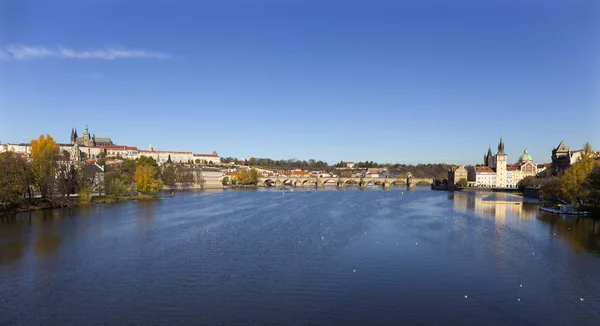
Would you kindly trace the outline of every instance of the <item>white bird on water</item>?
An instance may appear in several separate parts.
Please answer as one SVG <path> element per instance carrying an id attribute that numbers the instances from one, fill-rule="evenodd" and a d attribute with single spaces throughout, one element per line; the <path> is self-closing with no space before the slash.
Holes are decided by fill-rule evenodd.
<path id="1" fill-rule="evenodd" d="M 582 297 L 581 296 L 580 301 L 584 301 L 584 298 Z"/>
<path id="2" fill-rule="evenodd" d="M 467 299 L 468 297 L 468 295 L 465 295 L 464 298 Z"/>
<path id="3" fill-rule="evenodd" d="M 324 237 L 322 235 L 322 240 L 324 240 Z"/>

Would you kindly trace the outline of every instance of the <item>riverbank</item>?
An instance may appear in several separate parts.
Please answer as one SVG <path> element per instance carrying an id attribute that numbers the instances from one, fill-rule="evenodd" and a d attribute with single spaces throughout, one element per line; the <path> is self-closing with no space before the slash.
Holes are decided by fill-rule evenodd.
<path id="1" fill-rule="evenodd" d="M 461 187 L 455 186 L 454 191 L 469 192 L 516 192 L 520 192 L 519 188 L 496 188 L 476 187 Z"/>
<path id="2" fill-rule="evenodd" d="M 138 200 L 150 200 L 156 198 L 155 196 L 147 195 L 139 195 L 116 197 L 108 195 L 109 196 L 103 196 L 93 197 L 89 203 L 81 203 L 78 197 L 66 198 L 61 198 L 54 201 L 40 200 L 38 199 L 33 201 L 32 203 L 26 202 L 0 209 L 0 216 L 18 213 L 29 212 L 41 210 L 77 206 L 84 206 L 100 204 L 106 204 Z"/>

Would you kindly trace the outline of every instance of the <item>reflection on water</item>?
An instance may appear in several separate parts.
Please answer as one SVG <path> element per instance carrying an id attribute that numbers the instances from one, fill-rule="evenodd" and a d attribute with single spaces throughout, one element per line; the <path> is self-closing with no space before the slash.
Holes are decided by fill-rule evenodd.
<path id="1" fill-rule="evenodd" d="M 538 212 L 538 203 L 507 204 L 524 198 L 504 193 L 449 193 L 420 189 L 412 191 L 370 189 L 364 192 L 357 189 L 286 192 L 267 190 L 178 193 L 162 199 L 41 211 L 0 220 L 0 324 L 84 325 L 89 324 L 178 324 L 207 325 L 252 324 L 353 325 L 372 324 L 443 325 L 592 324 L 600 318 L 600 285 L 596 280 L 600 266 L 599 243 L 600 223 L 587 219 L 567 219 Z"/>
<path id="2" fill-rule="evenodd" d="M 493 219 L 497 227 L 506 223 L 507 218 L 529 219 L 536 218 L 551 225 L 549 232 L 552 235 L 558 235 L 566 239 L 573 248 L 578 251 L 587 251 L 600 253 L 600 222 L 595 219 L 587 217 L 573 217 L 557 215 L 539 211 L 540 203 L 532 202 L 524 202 L 523 197 L 513 194 L 508 193 L 470 192 L 455 192 L 448 195 L 448 199 L 453 201 L 453 207 L 455 212 L 465 213 L 470 210 L 481 216 Z"/>
<path id="3" fill-rule="evenodd" d="M 494 218 L 497 223 L 503 224 L 507 216 L 515 216 L 522 219 L 527 219 L 536 217 L 538 210 L 539 204 L 534 203 L 524 202 L 522 197 L 508 193 L 492 193 L 484 192 L 480 193 L 472 192 L 454 192 L 447 197 L 454 201 L 454 210 L 457 212 L 467 212 L 468 208 L 483 216 Z"/>
<path id="4" fill-rule="evenodd" d="M 540 212 L 538 219 L 549 224 L 551 229 L 548 231 L 560 236 L 566 240 L 576 251 L 592 251 L 600 254 L 600 222 L 599 220 L 586 217 L 569 217 L 552 214 L 545 212 Z"/>

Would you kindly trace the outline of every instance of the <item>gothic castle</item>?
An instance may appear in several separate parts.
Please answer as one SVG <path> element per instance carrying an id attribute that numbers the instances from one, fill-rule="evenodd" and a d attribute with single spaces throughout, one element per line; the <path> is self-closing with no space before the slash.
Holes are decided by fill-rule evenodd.
<path id="1" fill-rule="evenodd" d="M 74 145 L 76 144 L 80 146 L 92 147 L 101 146 L 110 146 L 114 144 L 110 138 L 95 138 L 95 134 L 90 136 L 87 125 L 82 137 L 78 137 L 77 130 L 72 128 L 70 139 L 70 143 Z"/>

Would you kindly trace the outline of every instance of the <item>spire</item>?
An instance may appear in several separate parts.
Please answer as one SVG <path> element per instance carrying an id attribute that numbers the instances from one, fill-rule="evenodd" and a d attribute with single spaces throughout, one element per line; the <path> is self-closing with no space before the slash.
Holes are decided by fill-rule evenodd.
<path id="1" fill-rule="evenodd" d="M 501 136 L 498 146 L 498 154 L 505 154 L 504 151 L 504 145 L 502 137 Z"/>

